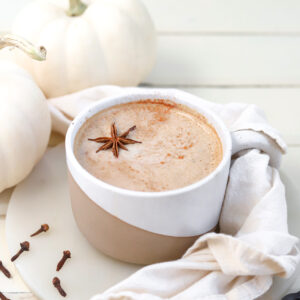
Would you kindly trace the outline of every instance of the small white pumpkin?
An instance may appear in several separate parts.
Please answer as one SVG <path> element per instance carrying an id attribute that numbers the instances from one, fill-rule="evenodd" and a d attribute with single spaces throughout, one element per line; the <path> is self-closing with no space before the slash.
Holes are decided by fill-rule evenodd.
<path id="1" fill-rule="evenodd" d="M 0 192 L 15 185 L 25 178 L 42 156 L 47 146 L 51 128 L 50 114 L 45 96 L 33 80 L 29 73 L 24 70 L 19 66 L 12 62 L 1 60 L 0 63 Z M 45 59 L 45 49 L 42 48 L 38 49 L 34 48 L 32 44 L 16 37 L 9 35 L 0 36 L 0 49 L 9 46 L 15 46 L 22 49 L 33 58 L 39 60 Z"/>
<path id="2" fill-rule="evenodd" d="M 47 61 L 42 64 L 37 64 L 23 55 L 16 60 L 30 72 L 47 97 L 59 96 L 86 88 L 102 84 L 111 84 L 123 86 L 135 86 L 147 75 L 152 68 L 155 58 L 156 39 L 155 30 L 151 19 L 144 5 L 138 0 L 91 0 L 89 6 L 78 0 L 37 0 L 32 2 L 19 13 L 14 22 L 12 29 L 13 33 L 20 35 L 36 44 L 44 45 L 47 50 Z"/>

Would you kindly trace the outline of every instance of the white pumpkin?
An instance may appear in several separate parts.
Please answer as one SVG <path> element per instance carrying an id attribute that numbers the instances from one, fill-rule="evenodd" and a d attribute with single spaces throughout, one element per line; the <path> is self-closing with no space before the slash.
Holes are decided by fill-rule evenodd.
<path id="1" fill-rule="evenodd" d="M 45 96 L 33 80 L 30 74 L 24 70 L 19 66 L 12 62 L 1 60 L 0 63 L 0 192 L 17 184 L 27 176 L 43 154 L 47 146 L 51 128 L 50 114 Z M 44 60 L 44 49 L 38 50 L 33 47 L 32 44 L 9 35 L 5 36 L 0 36 L 0 49 L 6 46 L 16 46 L 23 49 L 32 57 L 39 60 Z"/>
<path id="2" fill-rule="evenodd" d="M 146 76 L 151 69 L 155 59 L 156 37 L 154 27 L 151 19 L 143 4 L 138 0 L 91 0 L 89 5 L 84 4 L 78 0 L 37 0 L 28 4 L 17 16 L 12 27 L 12 32 L 24 37 L 36 44 L 44 45 L 47 50 L 47 61 L 42 64 L 38 64 L 23 56 L 19 56 L 17 61 L 30 72 L 47 97 L 59 96 L 93 86 L 103 84 L 112 84 L 124 86 L 135 86 Z"/>

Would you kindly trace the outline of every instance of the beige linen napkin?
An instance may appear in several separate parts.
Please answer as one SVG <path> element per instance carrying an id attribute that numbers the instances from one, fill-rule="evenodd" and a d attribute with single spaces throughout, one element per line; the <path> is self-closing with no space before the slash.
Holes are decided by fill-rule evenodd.
<path id="1" fill-rule="evenodd" d="M 273 275 L 288 277 L 293 273 L 300 258 L 299 252 L 296 246 L 298 239 L 288 233 L 287 222 L 287 212 L 284 187 L 282 183 L 277 169 L 280 164 L 282 154 L 287 150 L 285 144 L 277 132 L 267 122 L 263 112 L 255 106 L 236 103 L 225 105 L 215 104 L 186 93 L 175 90 L 169 90 L 169 92 L 189 98 L 199 102 L 216 112 L 223 120 L 233 134 L 233 144 L 235 149 L 250 149 L 239 152 L 232 161 L 228 184 L 220 221 L 220 234 L 210 233 L 200 237 L 181 259 L 174 261 L 151 265 L 143 268 L 125 280 L 100 295 L 93 296 L 92 300 L 125 299 L 153 300 L 158 299 L 225 299 L 248 300 L 257 298 L 266 292 L 271 286 Z M 52 112 L 54 129 L 64 134 L 71 119 L 90 103 L 105 97 L 130 91 L 135 92 L 135 88 L 122 88 L 111 86 L 96 87 L 66 96 L 49 100 L 49 105 Z"/>

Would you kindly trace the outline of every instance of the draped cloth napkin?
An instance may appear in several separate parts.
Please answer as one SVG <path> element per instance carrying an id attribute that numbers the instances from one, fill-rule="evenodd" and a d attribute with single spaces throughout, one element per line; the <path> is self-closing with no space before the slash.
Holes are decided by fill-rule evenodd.
<path id="1" fill-rule="evenodd" d="M 141 269 L 126 279 L 101 294 L 93 296 L 92 300 L 132 299 L 147 300 L 174 299 L 178 300 L 201 299 L 227 299 L 246 300 L 255 299 L 264 294 L 271 287 L 273 275 L 288 277 L 292 275 L 300 258 L 299 252 L 296 246 L 298 239 L 288 233 L 287 220 L 287 210 L 285 198 L 285 189 L 282 183 L 277 169 L 280 164 L 281 156 L 286 152 L 286 145 L 277 132 L 267 122 L 263 112 L 257 106 L 236 103 L 221 105 L 209 102 L 192 95 L 175 90 L 167 90 L 171 93 L 181 94 L 192 99 L 211 109 L 221 117 L 232 133 L 234 149 L 249 149 L 240 151 L 233 157 L 230 172 L 228 184 L 220 220 L 220 233 L 209 233 L 199 238 L 181 259 L 147 266 Z M 101 86 L 92 88 L 70 95 L 49 100 L 49 105 L 52 113 L 53 129 L 64 134 L 70 122 L 81 110 L 94 101 L 109 96 L 136 91 L 136 88 L 121 88 L 113 86 Z"/>

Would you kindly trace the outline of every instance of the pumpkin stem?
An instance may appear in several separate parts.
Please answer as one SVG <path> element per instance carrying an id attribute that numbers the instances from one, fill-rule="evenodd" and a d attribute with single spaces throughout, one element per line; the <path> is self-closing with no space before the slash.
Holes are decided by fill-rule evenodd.
<path id="1" fill-rule="evenodd" d="M 69 8 L 67 12 L 68 15 L 73 17 L 82 15 L 86 9 L 87 7 L 86 3 L 85 5 L 81 0 L 69 0 Z"/>
<path id="2" fill-rule="evenodd" d="M 36 48 L 33 44 L 26 40 L 18 36 L 11 34 L 0 34 L 0 49 L 2 49 L 6 47 L 14 47 L 18 48 L 23 51 L 29 56 L 34 59 L 40 61 L 42 61 L 46 59 L 46 50 L 43 46 L 37 47 Z"/>

